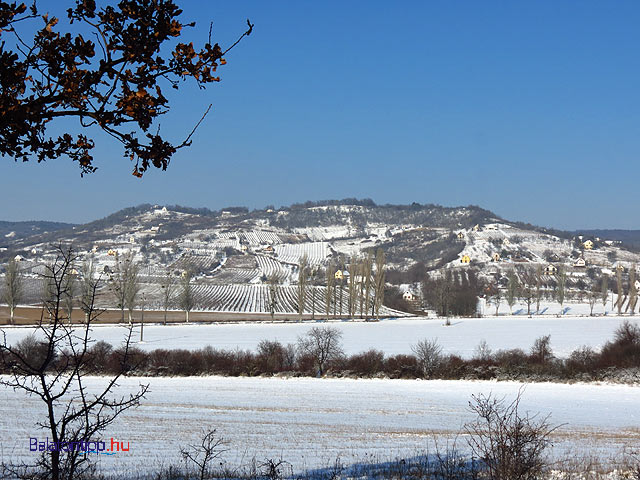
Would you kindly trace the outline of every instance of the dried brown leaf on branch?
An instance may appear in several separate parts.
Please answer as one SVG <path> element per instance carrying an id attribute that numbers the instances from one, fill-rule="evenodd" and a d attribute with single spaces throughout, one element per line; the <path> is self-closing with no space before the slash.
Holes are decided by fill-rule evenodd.
<path id="1" fill-rule="evenodd" d="M 194 27 L 195 23 L 184 23 L 180 18 L 182 11 L 172 0 L 122 0 L 115 4 L 98 8 L 94 0 L 76 0 L 75 6 L 66 10 L 66 22 L 48 12 L 42 12 L 34 2 L 29 9 L 25 3 L 7 3 L 0 0 L 0 69 L 2 73 L 0 99 L 0 155 L 24 161 L 35 160 L 40 162 L 65 156 L 78 163 L 82 175 L 96 171 L 92 151 L 96 144 L 92 137 L 101 129 L 122 144 L 124 157 L 134 162 L 134 175 L 140 177 L 152 166 L 165 171 L 175 151 L 191 145 L 191 138 L 204 116 L 186 138 L 176 142 L 165 138 L 159 131 L 149 132 L 155 120 L 170 111 L 171 106 L 162 89 L 169 87 L 178 89 L 183 82 L 190 80 L 200 88 L 221 80 L 216 70 L 227 61 L 222 57 L 243 38 L 251 34 L 254 25 L 247 21 L 248 28 L 232 46 L 224 50 L 210 38 L 201 46 L 183 42 L 172 43 L 183 34 L 185 27 Z M 49 130 L 62 118 L 77 118 L 82 134 L 51 134 Z M 71 30 L 81 30 L 86 33 L 63 32 L 63 22 Z"/>

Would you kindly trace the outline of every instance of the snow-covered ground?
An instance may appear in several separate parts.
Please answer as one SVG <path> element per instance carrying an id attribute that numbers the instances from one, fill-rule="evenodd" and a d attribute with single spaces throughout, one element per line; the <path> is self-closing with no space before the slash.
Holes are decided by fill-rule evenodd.
<path id="1" fill-rule="evenodd" d="M 102 467 L 110 473 L 151 471 L 159 466 L 180 463 L 179 446 L 197 443 L 202 427 L 214 427 L 229 444 L 222 460 L 232 466 L 248 465 L 254 457 L 261 463 L 266 459 L 284 459 L 292 464 L 294 470 L 327 466 L 338 457 L 345 465 L 355 461 L 382 460 L 415 455 L 433 449 L 436 437 L 441 449 L 473 416 L 467 408 L 471 395 L 483 392 L 513 399 L 521 385 L 513 382 L 386 380 L 189 377 L 185 378 L 127 378 L 120 383 L 122 392 L 133 391 L 140 382 L 150 383 L 150 392 L 139 408 L 126 414 L 101 437 L 108 441 L 111 437 L 130 443 L 130 452 L 98 457 Z M 526 386 L 521 405 L 522 411 L 538 412 L 542 415 L 551 414 L 551 424 L 563 424 L 554 435 L 554 455 L 577 457 L 582 454 L 594 454 L 601 458 L 618 454 L 625 448 L 638 448 L 640 444 L 640 388 L 635 386 L 582 384 L 532 384 Z M 44 412 L 36 399 L 7 389 L 0 389 L 0 461 L 29 460 L 29 437 L 45 438 L 46 434 L 33 426 L 35 422 Z M 104 380 L 97 378 L 88 378 L 89 387 L 94 388 Z M 466 445 L 465 436 L 460 436 L 456 445 L 463 450 Z"/>
<path id="2" fill-rule="evenodd" d="M 484 339 L 492 350 L 519 348 L 528 351 L 535 339 L 543 335 L 551 335 L 551 346 L 556 356 L 566 357 L 575 349 L 584 345 L 597 349 L 613 337 L 614 332 L 624 320 L 640 323 L 640 317 L 549 317 L 504 316 L 500 317 L 466 318 L 451 319 L 451 326 L 445 326 L 442 318 L 410 319 L 389 319 L 378 322 L 363 322 L 359 321 L 310 323 L 235 323 L 172 325 L 144 325 L 144 342 L 136 345 L 143 349 L 171 348 L 198 349 L 208 345 L 224 349 L 254 349 L 261 340 L 278 340 L 284 344 L 293 343 L 314 326 L 332 326 L 341 330 L 345 353 L 352 354 L 375 348 L 388 354 L 411 353 L 411 346 L 419 340 L 437 338 L 445 353 L 455 353 L 469 359 L 480 341 Z M 122 341 L 125 331 L 123 326 L 94 326 L 93 338 L 117 345 Z M 32 327 L 4 327 L 8 343 L 12 344 L 34 331 Z M 139 325 L 137 325 L 134 340 L 139 340 Z"/>

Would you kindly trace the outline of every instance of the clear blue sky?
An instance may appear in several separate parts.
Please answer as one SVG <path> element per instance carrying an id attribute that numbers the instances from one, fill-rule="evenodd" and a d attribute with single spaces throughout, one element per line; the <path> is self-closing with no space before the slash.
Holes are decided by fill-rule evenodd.
<path id="1" fill-rule="evenodd" d="M 65 158 L 46 164 L 16 164 L 11 158 L 0 159 L 0 220 L 42 219 L 79 222 L 100 218 L 120 208 L 142 203 L 177 204 L 216 209 L 237 204 L 253 208 L 326 198 L 369 197 L 380 203 L 436 203 L 449 206 L 477 204 L 506 218 L 561 228 L 640 228 L 640 158 L 640 1 L 530 2 L 423 1 L 219 2 L 176 0 L 184 9 L 183 19 L 197 19 L 198 27 L 188 32 L 189 38 L 205 41 L 210 20 L 214 21 L 214 37 L 227 46 L 244 30 L 247 16 L 255 23 L 254 33 L 231 52 L 221 72 L 222 82 L 204 91 L 182 87 L 172 112 L 161 120 L 162 130 L 181 141 L 210 102 L 214 108 L 194 138 L 193 147 L 177 154 L 167 172 L 149 172 L 141 181 L 130 175 L 133 166 L 121 156 L 120 146 L 108 140 L 96 150 L 98 173 L 81 179 L 77 167 Z"/>

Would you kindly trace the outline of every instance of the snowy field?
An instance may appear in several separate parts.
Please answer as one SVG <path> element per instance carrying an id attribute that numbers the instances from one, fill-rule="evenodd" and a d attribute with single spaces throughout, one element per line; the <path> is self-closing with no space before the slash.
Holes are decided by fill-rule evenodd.
<path id="1" fill-rule="evenodd" d="M 331 465 L 338 456 L 344 464 L 406 457 L 434 451 L 434 438 L 441 447 L 453 439 L 464 423 L 474 419 L 466 404 L 472 394 L 489 392 L 512 399 L 522 385 L 513 382 L 387 380 L 189 377 L 185 378 L 131 378 L 122 380 L 122 391 L 133 391 L 139 382 L 150 383 L 150 392 L 139 408 L 126 414 L 104 434 L 103 439 L 115 438 L 130 443 L 130 452 L 98 457 L 103 470 L 110 473 L 149 472 L 159 467 L 180 463 L 179 447 L 198 441 L 203 426 L 215 427 L 228 444 L 222 460 L 230 466 L 248 466 L 254 457 L 260 463 L 269 458 L 286 460 L 292 464 L 294 471 Z M 640 448 L 640 388 L 635 386 L 583 384 L 531 384 L 526 387 L 521 406 L 525 410 L 551 416 L 552 424 L 564 424 L 554 435 L 554 457 L 594 454 L 605 460 L 611 455 L 618 455 L 626 448 Z M 43 438 L 47 435 L 33 426 L 37 418 L 42 418 L 42 409 L 36 400 L 6 389 L 0 389 L 0 461 L 29 460 L 29 437 Z M 88 381 L 93 389 L 103 380 L 91 377 Z M 465 437 L 459 437 L 456 444 L 463 450 L 466 445 Z"/>
<path id="2" fill-rule="evenodd" d="M 536 338 L 545 335 L 551 335 L 551 346 L 556 356 L 565 357 L 578 347 L 587 345 L 597 349 L 613 337 L 614 331 L 625 319 L 640 323 L 640 317 L 541 317 L 505 316 L 501 317 L 467 318 L 452 319 L 452 326 L 444 326 L 443 319 L 434 318 L 420 319 L 388 319 L 377 322 L 363 322 L 359 321 L 310 323 L 242 323 L 167 325 L 144 325 L 144 342 L 136 345 L 142 349 L 171 348 L 198 349 L 208 345 L 224 349 L 255 349 L 260 340 L 278 340 L 285 344 L 296 342 L 297 338 L 315 326 L 329 325 L 342 330 L 345 353 L 354 354 L 373 348 L 381 350 L 388 354 L 411 353 L 411 345 L 424 338 L 437 338 L 445 353 L 455 353 L 467 358 L 473 356 L 474 349 L 482 339 L 486 340 L 492 350 L 519 348 L 528 351 Z M 122 341 L 125 331 L 123 326 L 94 326 L 93 338 L 117 345 Z M 33 327 L 3 327 L 8 343 L 14 343 L 32 332 Z M 137 325 L 133 341 L 139 341 L 139 325 Z"/>

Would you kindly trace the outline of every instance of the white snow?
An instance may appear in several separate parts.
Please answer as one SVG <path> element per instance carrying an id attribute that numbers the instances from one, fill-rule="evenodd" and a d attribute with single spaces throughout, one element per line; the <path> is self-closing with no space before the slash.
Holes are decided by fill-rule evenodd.
<path id="1" fill-rule="evenodd" d="M 180 463 L 179 447 L 197 442 L 202 427 L 216 428 L 221 436 L 229 442 L 222 460 L 233 466 L 248 465 L 254 457 L 260 462 L 269 458 L 284 459 L 292 464 L 295 471 L 330 465 L 338 456 L 345 465 L 357 461 L 392 459 L 424 453 L 429 448 L 433 454 L 433 440 L 438 437 L 440 446 L 455 436 L 464 423 L 473 419 L 467 404 L 473 394 L 484 392 L 513 399 L 521 385 L 514 382 L 314 379 L 190 377 L 186 378 L 128 378 L 121 381 L 120 392 L 134 391 L 140 382 L 150 383 L 150 392 L 139 408 L 125 413 L 102 437 L 108 441 L 112 437 L 130 443 L 130 452 L 98 457 L 103 469 L 111 473 L 151 471 L 161 465 Z M 526 386 L 520 410 L 544 415 L 551 413 L 551 424 L 563 424 L 554 436 L 554 455 L 559 457 L 584 453 L 604 456 L 619 453 L 624 448 L 638 448 L 640 437 L 637 426 L 640 422 L 640 388 L 631 386 L 582 384 L 533 384 Z M 46 434 L 33 426 L 43 413 L 37 399 L 0 387 L 0 461 L 32 459 L 29 449 L 29 437 L 45 438 Z M 95 389 L 104 379 L 87 378 L 90 389 Z M 467 443 L 463 435 L 456 440 L 458 447 L 464 449 Z"/>
<path id="2" fill-rule="evenodd" d="M 451 318 L 451 326 L 445 326 L 442 318 L 400 319 L 388 319 L 377 322 L 350 321 L 346 322 L 260 323 L 233 323 L 174 325 L 145 325 L 144 332 L 145 343 L 138 346 L 143 349 L 170 348 L 198 349 L 208 345 L 223 349 L 254 349 L 260 341 L 276 339 L 285 344 L 292 343 L 314 326 L 332 326 L 342 331 L 345 353 L 352 354 L 374 348 L 389 354 L 411 353 L 411 345 L 424 338 L 437 338 L 445 353 L 455 353 L 466 358 L 471 357 L 477 344 L 484 339 L 492 350 L 522 348 L 527 352 L 537 337 L 551 334 L 551 346 L 556 356 L 565 358 L 574 350 L 584 345 L 597 349 L 613 338 L 614 332 L 624 320 L 639 322 L 640 317 L 532 317 L 505 316 L 478 318 Z M 122 341 L 125 329 L 121 326 L 94 326 L 92 338 L 116 345 Z M 8 343 L 12 344 L 33 332 L 33 327 L 3 327 Z M 137 331 L 133 338 L 138 339 Z"/>

